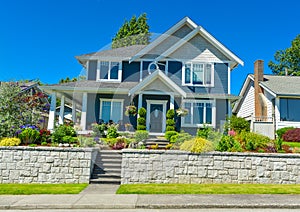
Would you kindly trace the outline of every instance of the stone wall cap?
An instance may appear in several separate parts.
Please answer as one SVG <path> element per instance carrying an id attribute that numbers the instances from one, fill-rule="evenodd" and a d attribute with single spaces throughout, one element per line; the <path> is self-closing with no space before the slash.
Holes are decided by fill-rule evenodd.
<path id="1" fill-rule="evenodd" d="M 68 152 L 91 152 L 95 150 L 97 148 L 92 148 L 74 147 L 48 147 L 40 146 L 36 147 L 22 146 L 0 146 L 0 150 L 8 150 L 15 151 L 13 150 L 31 151 L 51 151 Z"/>
<path id="2" fill-rule="evenodd" d="M 249 157 L 265 157 L 284 158 L 300 158 L 300 154 L 294 153 L 265 153 L 245 152 L 220 152 L 216 151 L 210 152 L 197 153 L 193 153 L 185 151 L 177 150 L 159 150 L 139 149 L 124 149 L 123 148 L 122 153 L 129 154 L 178 154 L 183 155 L 181 154 L 194 155 L 201 155 L 206 156 L 204 155 L 211 156 L 230 156 Z"/>

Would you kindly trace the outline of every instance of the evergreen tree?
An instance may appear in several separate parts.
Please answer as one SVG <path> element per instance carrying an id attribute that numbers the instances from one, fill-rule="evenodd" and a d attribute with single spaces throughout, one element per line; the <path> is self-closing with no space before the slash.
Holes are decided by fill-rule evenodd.
<path id="1" fill-rule="evenodd" d="M 116 48 L 129 46 L 134 45 L 142 45 L 149 44 L 150 39 L 149 26 L 147 23 L 147 20 L 146 13 L 142 13 L 138 18 L 134 15 L 130 20 L 130 21 L 125 20 L 124 24 L 120 27 L 119 31 L 117 32 L 115 36 L 112 40 L 112 48 Z"/>

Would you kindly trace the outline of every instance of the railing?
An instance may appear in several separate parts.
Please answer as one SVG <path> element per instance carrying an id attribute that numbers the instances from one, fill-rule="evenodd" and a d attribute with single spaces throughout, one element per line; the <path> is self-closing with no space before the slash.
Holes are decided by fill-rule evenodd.
<path id="1" fill-rule="evenodd" d="M 253 117 L 253 121 L 256 122 L 273 122 L 274 118 L 273 120 L 273 117 L 265 116 L 260 116 L 258 117 Z"/>

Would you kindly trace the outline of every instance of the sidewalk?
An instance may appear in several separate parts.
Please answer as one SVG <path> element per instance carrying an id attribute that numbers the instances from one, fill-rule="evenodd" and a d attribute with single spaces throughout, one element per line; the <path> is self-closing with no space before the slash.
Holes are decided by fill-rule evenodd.
<path id="1" fill-rule="evenodd" d="M 79 194 L 75 195 L 0 195 L 0 210 L 9 209 L 93 209 L 128 209 L 143 208 L 151 209 L 184 208 L 274 208 L 300 209 L 300 195 L 134 195 L 118 195 L 114 194 L 118 186 L 90 185 L 88 188 Z"/>

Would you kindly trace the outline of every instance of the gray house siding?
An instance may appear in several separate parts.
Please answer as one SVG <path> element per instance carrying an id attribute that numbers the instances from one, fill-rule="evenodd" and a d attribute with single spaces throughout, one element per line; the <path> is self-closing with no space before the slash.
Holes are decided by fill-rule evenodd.
<path id="1" fill-rule="evenodd" d="M 227 100 L 218 99 L 217 101 L 216 99 L 216 128 L 219 129 L 220 129 L 221 125 L 220 126 L 221 122 L 221 121 L 225 121 L 226 119 L 228 108 Z"/>
<path id="2" fill-rule="evenodd" d="M 90 60 L 89 63 L 88 69 L 87 80 L 96 80 L 97 65 L 97 61 L 95 60 Z"/>
<path id="3" fill-rule="evenodd" d="M 122 81 L 135 82 L 139 82 L 140 76 L 140 62 L 133 62 L 129 64 L 129 62 L 127 61 L 123 61 L 122 64 Z"/>

